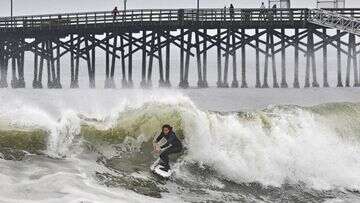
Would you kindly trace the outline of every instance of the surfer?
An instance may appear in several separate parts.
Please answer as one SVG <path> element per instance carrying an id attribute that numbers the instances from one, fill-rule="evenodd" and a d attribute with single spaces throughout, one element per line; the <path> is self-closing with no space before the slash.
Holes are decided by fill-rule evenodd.
<path id="1" fill-rule="evenodd" d="M 169 160 L 169 155 L 171 154 L 180 153 L 182 150 L 182 144 L 180 140 L 178 138 L 170 125 L 167 124 L 162 126 L 162 131 L 160 135 L 154 140 L 154 151 L 158 153 L 160 153 L 160 165 L 163 167 L 159 168 L 167 173 L 170 169 Z M 159 147 L 157 144 L 162 138 L 166 138 L 166 143 L 163 145 Z"/>

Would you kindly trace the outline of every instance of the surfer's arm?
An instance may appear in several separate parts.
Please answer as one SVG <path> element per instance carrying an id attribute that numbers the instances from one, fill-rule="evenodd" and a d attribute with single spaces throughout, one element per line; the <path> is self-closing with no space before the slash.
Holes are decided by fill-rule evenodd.
<path id="1" fill-rule="evenodd" d="M 169 142 L 167 142 L 163 145 L 159 147 L 162 149 L 164 149 L 169 147 L 172 146 Z"/>
<path id="2" fill-rule="evenodd" d="M 157 143 L 164 137 L 164 134 L 162 133 L 161 132 L 159 136 L 158 134 L 158 136 L 154 138 L 153 143 L 154 151 L 160 151 L 161 149 L 158 145 Z"/>
<path id="3" fill-rule="evenodd" d="M 153 143 L 158 143 L 164 136 L 164 134 L 162 133 L 158 136 L 157 136 Z"/>

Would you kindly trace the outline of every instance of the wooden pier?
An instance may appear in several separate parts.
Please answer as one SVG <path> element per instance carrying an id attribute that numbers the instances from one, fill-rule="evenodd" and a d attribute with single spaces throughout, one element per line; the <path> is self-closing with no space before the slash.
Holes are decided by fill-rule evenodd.
<path id="1" fill-rule="evenodd" d="M 153 77 L 154 69 L 158 68 L 159 76 L 158 87 L 171 87 L 170 75 L 175 71 L 179 71 L 179 88 L 189 88 L 189 74 L 197 74 L 197 87 L 204 88 L 209 87 L 208 78 L 209 71 L 217 71 L 217 86 L 223 88 L 229 87 L 284 88 L 290 87 L 299 88 L 302 83 L 307 87 L 329 87 L 328 78 L 328 66 L 329 48 L 335 49 L 337 62 L 337 86 L 359 86 L 358 56 L 360 52 L 358 38 L 356 34 L 336 28 L 326 27 L 307 21 L 312 14 L 310 9 L 199 9 L 182 9 L 168 10 L 136 10 L 120 11 L 116 16 L 111 12 L 72 13 L 48 15 L 5 17 L 0 18 L 0 87 L 4 88 L 10 86 L 14 88 L 25 88 L 24 69 L 33 68 L 33 88 L 43 88 L 45 79 L 49 88 L 62 88 L 61 73 L 70 72 L 70 88 L 79 88 L 79 70 L 81 60 L 86 62 L 90 88 L 95 88 L 95 77 L 105 77 L 105 88 L 115 88 L 115 69 L 121 70 L 121 85 L 124 89 L 133 87 L 135 82 L 139 82 L 141 87 L 148 88 L 154 86 Z M 105 76 L 96 75 L 96 57 L 98 52 L 105 52 Z M 332 9 L 328 10 L 355 19 L 360 19 L 360 8 L 358 9 Z M 208 70 L 208 58 L 210 49 L 215 49 L 217 62 L 212 70 Z M 318 71 L 316 65 L 317 52 L 322 52 L 322 83 L 318 81 Z M 179 53 L 179 67 L 170 66 L 171 51 L 177 48 Z M 25 52 L 31 52 L 34 58 L 32 68 L 25 64 Z M 249 84 L 247 80 L 250 68 L 255 70 L 256 84 Z M 141 52 L 141 67 L 133 66 L 134 54 Z M 133 81 L 134 68 L 141 69 L 141 81 Z M 70 67 L 62 67 L 62 61 L 67 54 L 70 59 Z M 303 69 L 299 63 L 301 53 L 306 57 L 306 65 Z M 280 56 L 281 72 L 277 72 L 276 55 Z M 347 57 L 347 65 L 344 69 L 341 65 L 342 56 Z M 253 49 L 254 57 L 246 58 L 248 49 Z M 290 53 L 295 61 L 285 60 Z M 290 70 L 294 73 L 292 78 L 287 78 Z M 306 77 L 300 78 L 299 72 L 304 72 Z M 192 67 L 192 56 L 197 63 Z M 248 60 L 254 65 L 248 67 Z M 272 75 L 272 84 L 268 84 Z M 265 63 L 260 63 L 263 56 Z M 120 60 L 120 66 L 116 65 Z"/>

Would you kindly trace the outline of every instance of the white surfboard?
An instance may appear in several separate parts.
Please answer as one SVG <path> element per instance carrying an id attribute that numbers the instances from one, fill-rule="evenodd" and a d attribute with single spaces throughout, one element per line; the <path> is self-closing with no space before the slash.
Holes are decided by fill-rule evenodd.
<path id="1" fill-rule="evenodd" d="M 159 176 L 167 179 L 171 177 L 172 173 L 172 170 L 164 171 L 159 168 L 163 167 L 159 164 L 160 162 L 160 158 L 158 159 L 150 166 L 150 170 L 157 175 L 159 175 Z"/>
<path id="2" fill-rule="evenodd" d="M 156 166 L 158 166 L 160 162 L 160 158 L 159 158 L 150 166 L 150 170 L 153 172 L 155 170 Z"/>

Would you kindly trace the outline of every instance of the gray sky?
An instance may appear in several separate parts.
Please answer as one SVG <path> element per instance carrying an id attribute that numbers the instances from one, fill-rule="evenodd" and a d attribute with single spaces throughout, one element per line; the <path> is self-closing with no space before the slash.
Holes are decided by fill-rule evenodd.
<path id="1" fill-rule="evenodd" d="M 122 8 L 123 0 L 13 0 L 15 5 L 15 15 L 55 13 L 83 11 L 98 11 L 111 10 L 116 5 Z M 195 7 L 196 3 L 196 0 L 128 0 L 128 8 L 164 8 Z M 221 8 L 232 3 L 237 7 L 253 7 L 258 8 L 262 0 L 200 0 L 201 4 L 201 7 L 215 7 Z M 316 3 L 316 0 L 291 0 L 292 6 L 295 7 L 315 7 Z M 6 16 L 10 14 L 10 0 L 0 0 L 0 6 L 1 16 Z M 347 7 L 360 7 L 360 0 L 346 0 Z"/>

